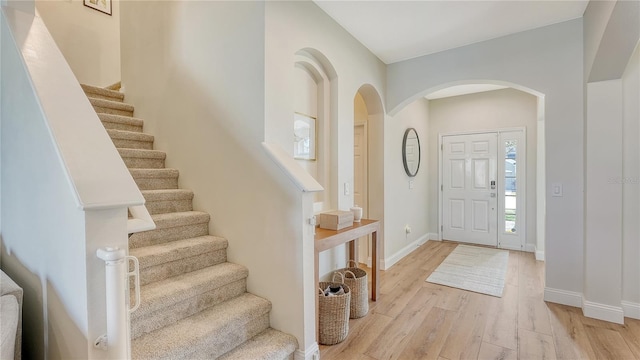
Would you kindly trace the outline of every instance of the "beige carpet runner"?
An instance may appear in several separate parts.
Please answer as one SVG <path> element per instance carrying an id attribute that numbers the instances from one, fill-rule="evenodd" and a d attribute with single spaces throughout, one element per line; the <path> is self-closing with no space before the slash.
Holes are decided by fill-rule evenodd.
<path id="1" fill-rule="evenodd" d="M 458 245 L 426 280 L 428 282 L 462 289 L 484 294 L 501 297 L 503 292 L 509 256 L 509 251 L 472 246 L 462 245 Z"/>
<path id="2" fill-rule="evenodd" d="M 274 360 L 291 358 L 297 347 L 297 341 L 295 337 L 270 328 L 269 315 L 272 303 L 246 291 L 247 269 L 243 266 L 227 262 L 227 240 L 209 234 L 210 214 L 193 210 L 193 191 L 178 188 L 178 170 L 165 168 L 166 153 L 153 149 L 154 136 L 143 133 L 143 120 L 133 117 L 134 107 L 123 102 L 124 94 L 113 90 L 81 85 L 147 202 L 146 206 L 156 225 L 155 230 L 134 234 L 129 238 L 129 252 L 140 260 L 141 306 L 131 316 L 132 359 L 253 359 Z"/>

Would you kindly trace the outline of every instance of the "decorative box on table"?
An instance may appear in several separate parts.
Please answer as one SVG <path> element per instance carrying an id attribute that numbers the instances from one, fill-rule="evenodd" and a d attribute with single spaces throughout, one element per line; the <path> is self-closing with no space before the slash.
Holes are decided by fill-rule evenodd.
<path id="1" fill-rule="evenodd" d="M 349 227 L 353 226 L 354 217 L 353 212 L 349 211 L 341 211 L 333 211 L 322 213 L 320 215 L 320 228 L 332 230 L 340 230 Z"/>

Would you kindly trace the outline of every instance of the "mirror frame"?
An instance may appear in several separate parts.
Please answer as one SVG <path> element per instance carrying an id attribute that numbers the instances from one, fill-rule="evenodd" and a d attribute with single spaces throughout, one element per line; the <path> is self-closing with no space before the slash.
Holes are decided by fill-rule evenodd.
<path id="1" fill-rule="evenodd" d="M 403 163 L 406 174 L 410 177 L 415 177 L 417 174 L 420 167 L 421 157 L 421 153 L 420 149 L 421 147 L 419 137 L 417 131 L 413 128 L 408 128 L 404 134 L 402 145 L 402 149 Z M 411 173 L 409 169 L 407 164 L 406 151 L 406 145 L 408 136 L 411 131 L 415 133 L 418 146 L 418 164 L 416 168 L 414 173 Z"/>

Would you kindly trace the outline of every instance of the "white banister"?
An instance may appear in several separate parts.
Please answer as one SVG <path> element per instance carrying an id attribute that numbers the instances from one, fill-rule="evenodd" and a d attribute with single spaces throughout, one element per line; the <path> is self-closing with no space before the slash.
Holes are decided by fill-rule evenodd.
<path id="1" fill-rule="evenodd" d="M 298 164 L 293 157 L 285 151 L 282 147 L 277 144 L 263 142 L 262 145 L 266 153 L 278 166 L 296 186 L 300 190 L 304 192 L 316 192 L 323 191 L 324 189 L 317 180 Z"/>
<path id="2" fill-rule="evenodd" d="M 139 266 L 137 258 L 131 256 L 127 256 L 124 248 L 103 248 L 97 250 L 97 256 L 105 262 L 106 292 L 106 299 L 107 333 L 96 340 L 95 346 L 108 352 L 108 359 L 131 359 L 130 346 L 130 332 L 129 319 L 130 313 L 134 311 L 139 307 L 140 303 Z M 129 308 L 129 278 L 134 276 L 134 285 L 136 304 L 131 308 Z M 134 270 L 129 273 L 128 266 L 129 261 L 133 261 L 134 265 Z"/>
<path id="3" fill-rule="evenodd" d="M 130 234 L 145 231 L 152 230 L 156 228 L 155 224 L 150 215 L 147 209 L 144 205 L 139 205 L 135 206 L 128 207 L 129 212 L 132 217 L 128 219 L 127 224 L 127 233 Z"/>

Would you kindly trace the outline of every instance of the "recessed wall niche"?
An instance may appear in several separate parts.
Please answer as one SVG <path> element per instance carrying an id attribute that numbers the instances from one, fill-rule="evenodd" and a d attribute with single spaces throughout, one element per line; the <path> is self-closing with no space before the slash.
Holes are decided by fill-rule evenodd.
<path id="1" fill-rule="evenodd" d="M 314 137 L 308 140 L 313 142 L 315 154 L 309 159 L 302 159 L 298 157 L 296 161 L 324 187 L 324 191 L 315 194 L 314 203 L 314 212 L 329 210 L 337 201 L 337 195 L 332 186 L 332 178 L 337 178 L 337 174 L 333 174 L 330 165 L 330 151 L 331 147 L 330 128 L 332 109 L 330 92 L 331 88 L 331 78 L 335 78 L 335 73 L 326 59 L 318 53 L 319 56 L 314 55 L 315 50 L 307 49 L 296 52 L 296 60 L 294 65 L 293 84 L 293 110 L 291 114 L 291 123 L 292 135 L 291 148 L 294 153 L 294 146 L 299 146 L 299 139 L 295 139 L 294 130 L 294 119 L 302 117 L 312 120 Z"/>

